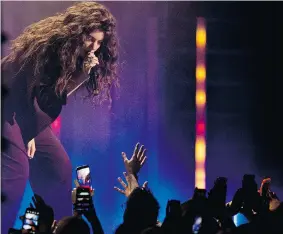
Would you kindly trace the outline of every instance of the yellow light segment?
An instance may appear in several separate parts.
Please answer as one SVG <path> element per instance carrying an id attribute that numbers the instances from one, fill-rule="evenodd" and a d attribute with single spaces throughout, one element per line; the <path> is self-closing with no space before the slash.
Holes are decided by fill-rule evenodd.
<path id="1" fill-rule="evenodd" d="M 205 30 L 204 26 L 199 26 L 201 27 L 197 28 L 196 37 L 196 42 L 197 48 L 201 48 L 199 49 L 205 48 L 206 44 L 206 28 Z"/>
<path id="2" fill-rule="evenodd" d="M 197 82 L 201 82 L 205 81 L 206 77 L 206 70 L 204 64 L 200 64 L 202 65 L 198 65 L 196 68 L 196 76 Z"/>
<path id="3" fill-rule="evenodd" d="M 196 170 L 195 179 L 195 187 L 199 188 L 200 189 L 205 189 L 205 170 L 204 168 L 200 169 L 202 168 Z"/>
<path id="4" fill-rule="evenodd" d="M 206 145 L 205 141 L 203 137 L 199 138 L 197 138 L 195 146 L 195 160 L 197 164 L 200 163 L 201 163 L 205 162 L 206 156 Z"/>
<path id="5" fill-rule="evenodd" d="M 206 93 L 204 91 L 200 90 L 201 91 L 197 90 L 196 95 L 196 103 L 197 107 L 201 107 L 205 105 L 206 103 Z"/>

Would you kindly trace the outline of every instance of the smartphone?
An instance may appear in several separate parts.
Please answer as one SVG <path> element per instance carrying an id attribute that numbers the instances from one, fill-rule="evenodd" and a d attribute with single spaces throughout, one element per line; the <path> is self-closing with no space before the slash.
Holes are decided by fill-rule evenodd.
<path id="1" fill-rule="evenodd" d="M 31 208 L 27 208 L 24 217 L 22 229 L 30 231 L 28 232 L 30 233 L 35 233 L 38 227 L 39 213 L 36 209 Z"/>
<path id="2" fill-rule="evenodd" d="M 88 211 L 92 204 L 91 191 L 89 188 L 79 187 L 78 187 L 76 191 L 76 201 L 74 207 L 74 208 L 77 212 L 82 213 L 86 211 Z"/>
<path id="3" fill-rule="evenodd" d="M 198 234 L 202 224 L 202 217 L 199 216 L 198 215 L 195 219 L 194 223 L 192 227 L 192 231 L 194 234 Z"/>
<path id="4" fill-rule="evenodd" d="M 84 188 L 88 188 L 92 189 L 91 177 L 90 170 L 90 169 L 88 165 L 83 165 L 85 166 L 80 166 L 76 168 L 77 180 L 79 184 L 79 186 Z"/>

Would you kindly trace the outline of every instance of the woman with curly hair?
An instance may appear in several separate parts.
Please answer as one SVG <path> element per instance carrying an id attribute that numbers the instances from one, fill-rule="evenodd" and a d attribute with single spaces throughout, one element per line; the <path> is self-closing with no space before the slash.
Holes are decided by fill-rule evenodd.
<path id="1" fill-rule="evenodd" d="M 57 218 L 71 214 L 71 205 L 72 170 L 70 160 L 62 145 L 52 132 L 50 125 L 58 116 L 69 95 L 80 87 L 84 86 L 88 90 L 89 96 L 94 98 L 95 102 L 111 101 L 110 93 L 111 87 L 119 85 L 116 73 L 117 63 L 117 49 L 116 22 L 114 17 L 103 5 L 93 2 L 81 2 L 73 5 L 64 12 L 42 20 L 27 27 L 21 35 L 13 41 L 10 54 L 1 61 L 3 82 L 9 87 L 9 94 L 3 105 L 3 128 L 2 135 L 10 142 L 10 147 L 2 152 L 2 175 L 1 179 L 2 185 L 2 193 L 7 195 L 7 200 L 2 205 L 2 233 L 8 233 L 6 228 L 12 226 L 17 214 L 27 181 L 29 180 L 34 193 L 41 195 L 47 203 L 53 207 Z"/>

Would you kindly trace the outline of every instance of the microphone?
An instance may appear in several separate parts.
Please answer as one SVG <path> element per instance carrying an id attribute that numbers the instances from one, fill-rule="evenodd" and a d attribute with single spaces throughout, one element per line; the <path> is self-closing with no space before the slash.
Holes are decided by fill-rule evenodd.
<path id="1" fill-rule="evenodd" d="M 98 75 L 98 65 L 97 65 L 93 67 L 92 67 L 89 74 L 89 77 L 92 83 L 93 87 L 94 93 L 97 93 L 98 91 L 98 85 L 97 81 Z"/>
<path id="2" fill-rule="evenodd" d="M 85 82 L 90 81 L 92 84 L 93 94 L 96 95 L 99 93 L 98 86 L 97 77 L 98 79 L 98 72 L 99 66 L 97 65 L 93 67 L 92 67 L 89 73 L 89 77 L 88 75 L 87 79 L 83 80 L 80 84 L 67 94 L 67 98 L 68 97 L 83 85 Z"/>

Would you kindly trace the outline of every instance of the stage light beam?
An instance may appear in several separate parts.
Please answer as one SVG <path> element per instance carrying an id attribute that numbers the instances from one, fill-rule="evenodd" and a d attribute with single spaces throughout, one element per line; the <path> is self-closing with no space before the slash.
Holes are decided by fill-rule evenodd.
<path id="1" fill-rule="evenodd" d="M 195 151 L 195 187 L 202 189 L 206 189 L 206 170 L 205 166 L 206 158 L 206 99 L 206 66 L 205 62 L 206 50 L 206 24 L 204 18 L 197 18 L 196 43 L 196 93 L 195 97 L 196 107 L 196 128 Z"/>

